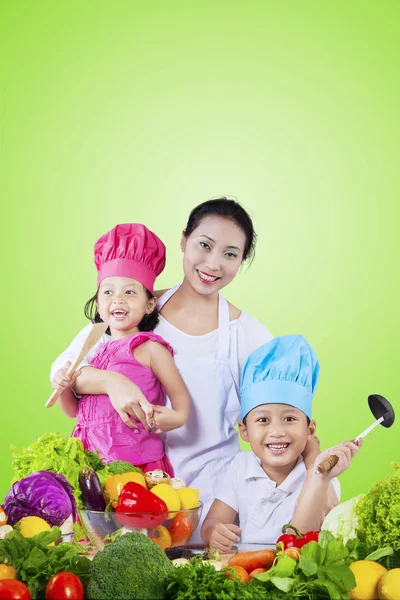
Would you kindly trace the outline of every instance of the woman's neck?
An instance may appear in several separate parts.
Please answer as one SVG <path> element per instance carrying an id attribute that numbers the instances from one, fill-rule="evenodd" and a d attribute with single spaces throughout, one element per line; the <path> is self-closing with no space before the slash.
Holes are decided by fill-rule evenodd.
<path id="1" fill-rule="evenodd" d="M 181 285 L 174 295 L 177 305 L 191 313 L 195 310 L 199 310 L 202 311 L 215 309 L 218 305 L 218 292 L 206 295 L 200 294 L 184 279 Z"/>

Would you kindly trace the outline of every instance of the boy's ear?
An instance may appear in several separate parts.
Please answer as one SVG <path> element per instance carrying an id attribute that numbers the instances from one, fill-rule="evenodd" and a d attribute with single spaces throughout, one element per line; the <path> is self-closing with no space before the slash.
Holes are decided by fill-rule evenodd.
<path id="1" fill-rule="evenodd" d="M 315 420 L 311 420 L 310 424 L 309 425 L 309 431 L 308 435 L 312 437 L 315 435 L 316 431 L 316 427 L 317 425 Z"/>
<path id="2" fill-rule="evenodd" d="M 241 437 L 245 442 L 249 442 L 246 426 L 242 423 L 244 422 L 240 422 L 238 425 L 239 432 Z"/>

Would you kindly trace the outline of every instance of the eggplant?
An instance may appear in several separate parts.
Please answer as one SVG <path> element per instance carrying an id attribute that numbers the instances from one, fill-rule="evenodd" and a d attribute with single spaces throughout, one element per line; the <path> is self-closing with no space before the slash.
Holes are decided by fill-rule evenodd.
<path id="1" fill-rule="evenodd" d="M 106 504 L 99 479 L 97 474 L 91 467 L 84 467 L 80 472 L 79 477 L 79 481 L 82 493 L 84 505 L 86 510 L 91 510 L 104 512 L 106 508 Z"/>
<path id="2" fill-rule="evenodd" d="M 165 553 L 170 560 L 172 560 L 180 558 L 184 558 L 188 559 L 197 556 L 202 555 L 206 556 L 208 551 L 209 551 L 209 547 L 203 544 L 190 544 L 185 546 L 178 546 L 167 548 L 165 549 Z"/>

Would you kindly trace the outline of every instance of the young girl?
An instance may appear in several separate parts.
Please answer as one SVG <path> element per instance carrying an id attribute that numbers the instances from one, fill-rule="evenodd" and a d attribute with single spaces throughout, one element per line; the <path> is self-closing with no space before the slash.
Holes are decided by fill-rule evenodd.
<path id="1" fill-rule="evenodd" d="M 115 227 L 96 242 L 94 249 L 94 259 L 98 271 L 97 292 L 86 304 L 85 313 L 93 322 L 105 321 L 111 341 L 101 345 L 90 363 L 96 369 L 116 372 L 127 377 L 137 385 L 153 408 L 152 427 L 146 428 L 140 422 L 124 423 L 113 407 L 107 395 L 85 395 L 78 400 L 69 387 L 60 382 L 60 387 L 65 387 L 59 402 L 62 410 L 69 416 L 78 418 L 72 436 L 80 437 L 86 449 L 97 450 L 105 461 L 122 460 L 130 461 L 145 471 L 160 469 L 173 476 L 171 464 L 165 454 L 159 433 L 181 427 L 188 418 L 190 401 L 187 389 L 175 365 L 171 346 L 161 337 L 151 332 L 159 321 L 153 289 L 155 279 L 165 267 L 165 248 L 160 239 L 142 224 L 122 224 Z M 165 408 L 165 393 L 170 398 L 171 408 Z"/>

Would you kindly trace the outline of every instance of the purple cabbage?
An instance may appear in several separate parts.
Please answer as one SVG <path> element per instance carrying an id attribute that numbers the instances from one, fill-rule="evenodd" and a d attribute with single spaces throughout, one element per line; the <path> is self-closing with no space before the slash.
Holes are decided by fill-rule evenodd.
<path id="1" fill-rule="evenodd" d="M 31 474 L 13 484 L 6 496 L 2 506 L 8 518 L 8 524 L 13 525 L 21 519 L 28 516 L 39 516 L 52 526 L 60 526 L 72 513 L 73 521 L 77 519 L 76 505 L 71 486 L 63 475 L 48 471 L 41 470 Z"/>

